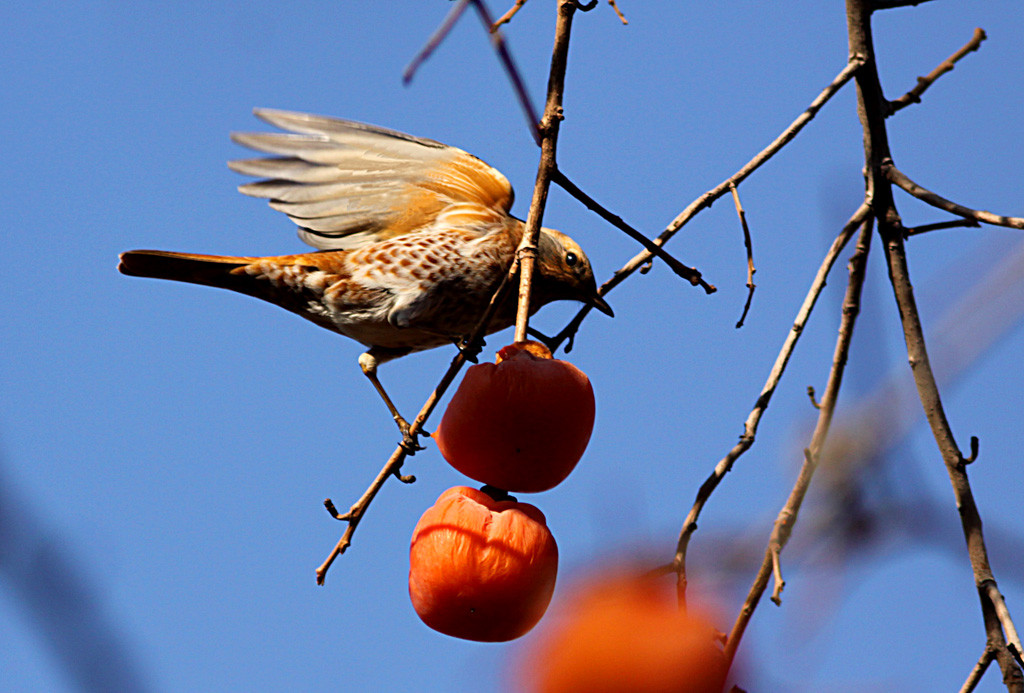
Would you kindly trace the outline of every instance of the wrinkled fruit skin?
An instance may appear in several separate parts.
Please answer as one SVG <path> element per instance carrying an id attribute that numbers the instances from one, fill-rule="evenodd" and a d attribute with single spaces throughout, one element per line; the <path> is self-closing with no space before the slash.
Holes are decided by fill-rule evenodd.
<path id="1" fill-rule="evenodd" d="M 497 364 L 480 364 L 470 368 L 452 399 L 434 436 L 441 453 L 454 468 L 473 479 L 510 492 L 540 492 L 554 487 L 569 475 L 585 451 L 594 425 L 595 405 L 593 389 L 586 375 L 571 363 L 551 358 L 550 352 L 539 343 L 525 342 L 506 347 L 499 352 Z"/>
<path id="2" fill-rule="evenodd" d="M 410 552 L 409 592 L 415 610 L 426 625 L 444 634 L 473 641 L 496 642 L 512 640 L 528 632 L 543 617 L 553 592 L 557 573 L 558 549 L 542 512 L 534 506 L 510 500 L 496 501 L 484 492 L 467 487 L 454 487 L 441 495 L 435 504 L 423 514 L 413 533 Z"/>
<path id="3" fill-rule="evenodd" d="M 698 617 L 680 611 L 667 591 L 649 579 L 618 576 L 572 591 L 571 601 L 557 625 L 539 637 L 534 647 L 522 664 L 530 693 L 722 693 L 725 677 L 725 659 L 712 627 Z"/>

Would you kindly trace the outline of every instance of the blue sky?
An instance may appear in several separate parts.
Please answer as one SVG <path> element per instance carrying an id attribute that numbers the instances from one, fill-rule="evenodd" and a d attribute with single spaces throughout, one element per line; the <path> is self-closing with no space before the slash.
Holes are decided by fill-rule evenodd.
<path id="1" fill-rule="evenodd" d="M 406 591 L 408 539 L 419 515 L 445 488 L 465 481 L 430 447 L 407 465 L 417 484 L 386 486 L 322 589 L 313 574 L 343 529 L 320 506 L 328 495 L 343 509 L 359 496 L 394 447 L 395 427 L 355 364 L 361 347 L 271 306 L 227 292 L 123 277 L 115 271 L 117 253 L 134 247 L 251 255 L 303 252 L 290 220 L 233 190 L 243 179 L 224 165 L 246 152 L 229 141 L 229 131 L 262 130 L 252 107 L 285 108 L 371 122 L 459 146 L 501 169 L 520 193 L 514 211 L 525 218 L 539 154 L 476 17 L 468 14 L 407 89 L 400 72 L 447 12 L 449 3 L 265 2 L 150 5 L 112 1 L 23 3 L 7 13 L 0 31 L 4 256 L 0 385 L 0 666 L 8 690 L 311 690 L 492 690 L 504 686 L 521 645 L 466 644 L 431 632 L 413 614 Z M 590 448 L 574 474 L 558 488 L 526 499 L 543 509 L 561 548 L 562 568 L 554 609 L 578 577 L 606 560 L 642 555 L 666 562 L 698 486 L 737 438 L 827 246 L 860 201 L 862 153 L 853 89 L 836 96 L 796 141 L 739 188 L 753 234 L 758 287 L 745 328 L 733 328 L 746 296 L 742 235 L 728 198 L 701 214 L 669 246 L 720 289 L 710 298 L 658 265 L 608 295 L 617 316 L 588 318 L 570 357 L 594 382 L 599 415 Z M 841 1 L 641 3 L 620 0 L 631 25 L 622 27 L 606 4 L 575 19 L 559 152 L 561 167 L 577 184 L 636 227 L 654 236 L 689 202 L 730 175 L 789 124 L 846 63 L 845 15 Z M 815 492 L 784 563 L 788 582 L 782 608 L 762 602 L 742 647 L 750 691 L 948 690 L 960 686 L 984 645 L 984 632 L 949 483 L 929 433 L 918 421 L 887 453 L 865 494 L 873 522 L 845 567 L 835 540 L 810 541 L 828 498 Z M 1024 110 L 1024 15 L 1016 1 L 938 2 L 878 14 L 875 38 L 886 94 L 896 98 L 982 27 L 990 39 L 888 126 L 895 161 L 914 180 L 968 206 L 1024 216 L 1021 121 Z M 1021 433 L 1023 331 L 1014 327 L 1024 290 L 1012 281 L 978 304 L 997 313 L 980 324 L 942 318 L 999 263 L 1020 253 L 1021 232 L 990 227 L 935 232 L 909 241 L 911 271 L 932 349 L 950 355 L 1001 332 L 964 370 L 936 358 L 950 420 L 961 445 L 979 435 L 982 455 L 970 470 L 997 578 L 1020 625 L 1024 610 Z M 843 255 L 750 450 L 710 500 L 691 548 L 690 570 L 700 592 L 714 595 L 728 631 L 792 481 L 815 416 L 804 389 L 825 387 L 845 281 Z M 911 385 L 897 317 L 876 243 L 838 420 L 866 402 L 889 419 L 898 396 L 869 399 L 885 381 L 904 394 Z M 636 253 L 636 245 L 556 188 L 544 223 L 569 233 L 587 250 L 601 282 Z M 553 34 L 553 3 L 532 0 L 505 31 L 535 103 L 543 97 Z M 404 411 L 418 410 L 453 355 L 441 348 L 385 365 L 380 375 Z M 908 226 L 943 220 L 945 216 L 899 194 L 897 202 Z M 557 332 L 576 308 L 548 306 L 534 323 Z M 1000 690 L 994 669 L 978 690 Z M 486 359 L 512 336 L 491 337 Z"/>

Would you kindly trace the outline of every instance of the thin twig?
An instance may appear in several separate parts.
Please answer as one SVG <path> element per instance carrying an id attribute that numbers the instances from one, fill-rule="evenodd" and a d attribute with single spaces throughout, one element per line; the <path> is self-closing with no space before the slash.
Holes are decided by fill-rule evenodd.
<path id="1" fill-rule="evenodd" d="M 889 9 L 912 6 L 916 6 L 932 0 L 874 0 L 871 4 L 871 10 L 873 11 Z"/>
<path id="2" fill-rule="evenodd" d="M 744 632 L 768 583 L 770 573 L 775 575 L 776 585 L 771 599 L 778 605 L 783 585 L 779 563 L 781 554 L 789 540 L 804 499 L 820 460 L 829 432 L 845 370 L 854 329 L 860 309 L 860 304 L 872 234 L 872 220 L 869 216 L 863 223 L 856 249 L 849 263 L 849 275 L 832 365 L 821 401 L 816 425 L 809 445 L 804 452 L 804 460 L 792 490 L 774 525 L 763 562 L 734 625 L 725 648 L 726 661 L 731 665 Z"/>
<path id="3" fill-rule="evenodd" d="M 572 21 L 577 5 L 571 0 L 559 0 L 554 45 L 549 76 L 546 103 L 541 123 L 541 155 L 530 209 L 528 213 L 522 238 L 516 253 L 520 266 L 519 296 L 515 330 L 515 342 L 526 340 L 530 310 L 533 272 L 537 251 L 537 243 L 551 180 L 556 167 L 557 140 L 562 118 L 562 103 Z"/>
<path id="4" fill-rule="evenodd" d="M 933 223 L 910 228 L 905 228 L 904 233 L 905 237 L 908 237 L 943 229 L 967 227 L 970 228 L 980 228 L 981 224 L 976 219 L 957 219 L 949 221 Z"/>
<path id="5" fill-rule="evenodd" d="M 688 281 L 692 284 L 701 286 L 708 294 L 713 293 L 717 290 L 715 286 L 706 282 L 699 271 L 682 263 L 644 235 L 626 223 L 618 216 L 609 211 L 574 184 L 557 166 L 552 174 L 552 182 L 557 184 L 595 213 L 611 224 L 639 242 L 649 251 L 664 261 L 671 268 L 674 273 Z"/>
<path id="6" fill-rule="evenodd" d="M 685 604 L 686 582 L 686 555 L 690 539 L 697 528 L 697 521 L 705 504 L 724 477 L 731 469 L 735 461 L 753 445 L 760 420 L 768 406 L 813 309 L 826 283 L 826 278 L 842 250 L 869 213 L 869 207 L 865 202 L 853 215 L 833 242 L 822 262 L 782 346 L 764 386 L 744 424 L 744 432 L 739 441 L 716 465 L 712 473 L 701 486 L 681 529 L 673 564 L 678 575 L 677 590 L 680 603 Z"/>
<path id="7" fill-rule="evenodd" d="M 609 3 L 622 23 L 624 25 L 628 25 L 628 21 L 620 10 L 617 5 L 616 0 L 608 0 Z"/>
<path id="8" fill-rule="evenodd" d="M 446 16 L 439 27 L 429 38 L 426 44 L 413 58 L 403 72 L 402 80 L 405 85 L 410 84 L 418 68 L 429 58 L 450 32 L 464 11 L 471 0 L 458 0 Z"/>
<path id="9" fill-rule="evenodd" d="M 781 594 L 785 586 L 785 581 L 782 576 L 780 555 L 781 547 L 773 545 L 769 547 L 771 557 L 772 571 L 774 578 L 774 584 L 773 593 L 770 598 L 777 606 L 781 606 Z"/>
<path id="10" fill-rule="evenodd" d="M 990 212 L 972 209 L 948 200 L 916 183 L 896 168 L 895 164 L 890 159 L 882 163 L 881 169 L 884 176 L 891 182 L 918 199 L 932 206 L 962 217 L 983 223 L 1020 229 L 1024 229 L 1024 218 L 1012 217 L 997 215 Z"/>
<path id="11" fill-rule="evenodd" d="M 414 439 L 422 430 L 437 404 L 471 354 L 481 346 L 484 335 L 498 306 L 502 304 L 511 287 L 513 277 L 519 271 L 515 261 L 491 297 L 491 301 L 464 347 L 459 350 L 439 383 L 431 394 L 410 426 L 409 434 Z M 394 476 L 404 481 L 409 481 L 398 474 L 408 454 L 408 449 L 400 443 L 366 491 L 345 515 L 339 514 L 330 498 L 326 499 L 324 504 L 330 514 L 338 520 L 349 523 L 344 533 L 323 563 L 316 570 L 317 584 L 323 585 L 330 566 L 351 544 L 352 537 L 359 523 L 377 494 L 389 477 Z"/>
<path id="12" fill-rule="evenodd" d="M 769 160 L 788 143 L 814 118 L 817 113 L 856 73 L 864 63 L 863 57 L 854 54 L 847 64 L 833 80 L 791 124 L 768 146 L 749 161 L 733 175 L 692 202 L 677 216 L 657 238 L 651 242 L 662 247 L 687 223 L 702 210 L 709 207 L 730 190 L 730 185 L 738 185 Z M 602 284 L 598 291 L 603 297 L 636 271 L 647 264 L 653 256 L 650 252 L 645 250 L 634 257 Z M 571 323 L 578 326 L 590 311 L 590 306 L 583 306 Z M 559 335 L 564 339 L 573 334 L 564 329 Z"/>
<path id="13" fill-rule="evenodd" d="M 987 38 L 985 32 L 980 28 L 976 28 L 971 40 L 939 65 L 926 76 L 917 78 L 917 85 L 902 96 L 889 102 L 888 114 L 891 115 L 908 106 L 915 103 L 920 103 L 922 94 L 937 80 L 943 75 L 953 70 L 957 62 L 969 53 L 978 50 L 982 42 Z"/>
<path id="14" fill-rule="evenodd" d="M 970 693 L 974 691 L 992 661 L 995 657 L 996 652 L 994 648 L 987 646 L 982 655 L 969 674 L 959 693 Z"/>
<path id="15" fill-rule="evenodd" d="M 737 213 L 742 227 L 747 260 L 747 282 L 748 294 L 743 311 L 735 327 L 738 329 L 742 327 L 749 311 L 756 286 L 753 281 L 753 277 L 756 271 L 753 258 L 752 241 L 750 232 L 745 213 L 740 200 L 736 184 L 731 184 L 730 188 L 734 201 Z"/>
<path id="16" fill-rule="evenodd" d="M 816 399 L 816 395 L 814 386 L 807 386 L 807 393 L 810 400 L 812 406 L 816 409 L 820 409 L 821 407 L 820 403 Z"/>
<path id="17" fill-rule="evenodd" d="M 526 0 L 515 0 L 514 5 L 496 21 L 491 23 L 490 28 L 491 33 L 497 32 L 501 25 L 508 23 L 522 7 L 525 4 Z"/>

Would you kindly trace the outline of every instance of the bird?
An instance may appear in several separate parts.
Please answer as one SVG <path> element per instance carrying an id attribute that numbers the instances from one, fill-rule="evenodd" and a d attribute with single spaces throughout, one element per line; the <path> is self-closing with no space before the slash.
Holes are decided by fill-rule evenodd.
<path id="1" fill-rule="evenodd" d="M 229 169 L 261 179 L 238 186 L 240 193 L 269 200 L 270 207 L 286 214 L 297 226 L 300 239 L 317 250 L 312 252 L 266 257 L 209 255 L 152 250 L 132 250 L 120 254 L 119 271 L 125 275 L 178 281 L 227 289 L 268 301 L 368 347 L 357 361 L 386 404 L 408 444 L 409 425 L 399 413 L 377 377 L 378 365 L 407 354 L 454 343 L 474 331 L 494 292 L 511 267 L 526 224 L 510 214 L 515 192 L 506 177 L 477 157 L 440 142 L 354 121 L 274 109 L 255 109 L 255 116 L 284 132 L 231 134 L 234 142 L 268 156 L 228 162 Z M 613 311 L 598 292 L 591 263 L 578 243 L 558 230 L 540 228 L 530 312 L 556 300 L 577 300 L 613 317 Z M 496 310 L 485 332 L 490 334 L 515 324 L 516 300 L 514 293 Z"/>

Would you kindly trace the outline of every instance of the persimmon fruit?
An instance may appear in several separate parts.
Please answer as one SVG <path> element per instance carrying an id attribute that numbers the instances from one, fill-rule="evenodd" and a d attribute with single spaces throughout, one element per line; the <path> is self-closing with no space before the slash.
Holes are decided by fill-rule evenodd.
<path id="1" fill-rule="evenodd" d="M 716 639 L 716 631 L 701 616 L 680 611 L 671 595 L 651 578 L 624 575 L 603 578 L 574 592 L 561 617 L 556 614 L 555 625 L 536 639 L 534 646 L 522 663 L 528 691 L 532 693 L 721 693 L 726 675 L 724 654 Z"/>
<path id="2" fill-rule="evenodd" d="M 550 351 L 540 343 L 529 341 L 506 346 L 498 352 L 495 364 L 484 363 L 469 368 L 447 408 L 440 424 L 433 436 L 443 456 L 456 469 L 474 480 L 512 492 L 538 492 L 550 489 L 565 479 L 575 467 L 586 449 L 594 426 L 595 404 L 593 389 L 587 376 L 571 363 L 553 358 Z"/>
<path id="3" fill-rule="evenodd" d="M 444 634 L 474 641 L 497 642 L 512 640 L 528 632 L 543 616 L 553 593 L 557 572 L 558 550 L 543 513 L 532 505 L 511 500 L 496 500 L 483 491 L 461 486 L 449 489 L 424 513 L 413 532 L 410 551 L 409 592 L 415 611 L 426 625 Z"/>

